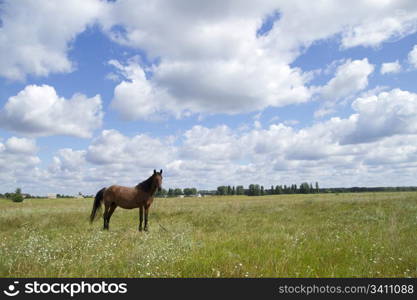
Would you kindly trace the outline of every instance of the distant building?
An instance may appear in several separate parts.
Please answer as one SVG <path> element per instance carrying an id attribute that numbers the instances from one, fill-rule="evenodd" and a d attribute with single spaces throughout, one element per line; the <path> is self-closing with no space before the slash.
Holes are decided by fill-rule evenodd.
<path id="1" fill-rule="evenodd" d="M 46 196 L 50 199 L 56 199 L 57 198 L 57 194 L 56 194 L 51 193 Z"/>

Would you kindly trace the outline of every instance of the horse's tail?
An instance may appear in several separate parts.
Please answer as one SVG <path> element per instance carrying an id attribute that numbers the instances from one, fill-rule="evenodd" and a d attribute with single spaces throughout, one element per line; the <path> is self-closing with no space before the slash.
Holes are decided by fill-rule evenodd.
<path id="1" fill-rule="evenodd" d="M 99 191 L 98 191 L 95 197 L 92 210 L 90 217 L 90 223 L 91 223 L 95 220 L 97 211 L 101 208 L 101 204 L 103 200 L 104 190 L 105 192 L 106 188 L 103 188 Z"/>

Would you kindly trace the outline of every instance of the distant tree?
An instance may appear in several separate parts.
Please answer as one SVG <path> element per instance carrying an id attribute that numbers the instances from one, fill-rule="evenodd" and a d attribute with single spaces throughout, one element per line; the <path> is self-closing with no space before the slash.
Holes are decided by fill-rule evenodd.
<path id="1" fill-rule="evenodd" d="M 178 188 L 175 188 L 174 193 L 175 196 L 179 196 L 184 194 L 183 193 L 182 189 Z"/>
<path id="2" fill-rule="evenodd" d="M 236 195 L 236 190 L 234 185 L 232 188 L 232 195 Z"/>
<path id="3" fill-rule="evenodd" d="M 255 186 L 254 184 L 250 184 L 248 188 L 248 195 L 250 196 L 254 196 L 255 192 Z"/>
<path id="4" fill-rule="evenodd" d="M 196 195 L 197 193 L 197 189 L 195 188 L 185 188 L 184 187 L 183 192 L 185 196 L 189 196 Z"/>
<path id="5" fill-rule="evenodd" d="M 319 193 L 320 191 L 318 182 L 316 182 L 315 185 L 316 193 Z"/>
<path id="6" fill-rule="evenodd" d="M 184 187 L 183 192 L 185 196 L 191 196 L 192 194 L 192 192 L 191 188 L 185 188 Z"/>
<path id="7" fill-rule="evenodd" d="M 263 195 L 261 196 L 265 195 L 265 191 L 263 186 L 261 186 L 260 189 L 260 195 Z"/>
<path id="8" fill-rule="evenodd" d="M 156 192 L 155 196 L 158 197 L 167 197 L 168 192 L 167 190 L 162 188 L 161 190 Z"/>
<path id="9" fill-rule="evenodd" d="M 218 189 L 217 190 L 216 194 L 219 195 L 227 195 L 227 187 L 225 186 L 220 186 L 216 188 Z"/>
<path id="10" fill-rule="evenodd" d="M 170 188 L 169 187 L 168 194 L 167 193 L 168 197 L 175 197 L 175 194 L 174 189 Z"/>
<path id="11" fill-rule="evenodd" d="M 282 192 L 282 187 L 278 185 L 276 185 L 275 190 L 275 194 L 281 194 Z"/>
<path id="12" fill-rule="evenodd" d="M 23 202 L 23 197 L 21 193 L 21 189 L 19 188 L 17 188 L 15 192 L 12 196 L 11 198 L 13 202 Z"/>
<path id="13" fill-rule="evenodd" d="M 239 195 L 244 195 L 245 191 L 243 186 L 240 185 L 236 187 L 236 194 Z"/>
<path id="14" fill-rule="evenodd" d="M 304 193 L 305 194 L 310 193 L 310 185 L 306 182 L 305 182 L 301 184 L 300 187 L 300 193 Z"/>
<path id="15" fill-rule="evenodd" d="M 257 184 L 250 184 L 249 186 L 248 195 L 251 196 L 257 196 L 261 195 L 261 189 L 259 185 Z"/>

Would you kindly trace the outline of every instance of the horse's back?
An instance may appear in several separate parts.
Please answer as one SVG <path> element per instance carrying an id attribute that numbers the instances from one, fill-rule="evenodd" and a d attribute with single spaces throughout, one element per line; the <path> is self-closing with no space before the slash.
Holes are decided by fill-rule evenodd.
<path id="1" fill-rule="evenodd" d="M 129 209 L 136 208 L 140 206 L 138 195 L 138 192 L 136 188 L 121 186 L 117 185 L 113 185 L 106 189 L 105 194 L 105 201 L 108 202 L 113 203 L 123 208 Z"/>

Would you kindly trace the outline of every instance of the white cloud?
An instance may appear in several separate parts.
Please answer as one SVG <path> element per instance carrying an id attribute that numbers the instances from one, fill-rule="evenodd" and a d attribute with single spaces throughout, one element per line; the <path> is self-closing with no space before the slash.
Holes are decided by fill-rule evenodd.
<path id="1" fill-rule="evenodd" d="M 144 49 L 150 57 L 160 57 L 159 62 L 149 71 L 153 74 L 145 80 L 143 75 L 134 79 L 130 76 L 128 81 L 124 81 L 115 89 L 115 98 L 112 106 L 116 108 L 128 119 L 140 119 L 147 118 L 148 113 L 161 114 L 160 107 L 164 107 L 165 111 L 177 116 L 192 113 L 239 113 L 262 109 L 268 106 L 283 106 L 288 104 L 305 102 L 310 98 L 310 92 L 305 86 L 307 79 L 299 69 L 290 67 L 286 61 L 282 60 L 279 54 L 270 52 L 265 46 L 264 40 L 256 37 L 256 31 L 260 26 L 263 18 L 277 7 L 275 3 L 266 1 L 259 3 L 232 1 L 228 3 L 212 2 L 204 4 L 205 9 L 180 2 L 173 5 L 158 1 L 154 1 L 151 6 L 132 1 L 115 2 L 111 15 L 102 20 L 104 27 L 112 38 L 119 43 Z M 111 29 L 117 24 L 124 26 L 125 32 Z M 140 110 L 144 103 L 152 103 Z M 139 74 L 141 69 L 136 66 Z"/>
<path id="2" fill-rule="evenodd" d="M 12 137 L 11 137 L 6 141 L 5 145 L 5 149 L 7 152 L 14 153 L 28 154 L 32 154 L 37 152 L 37 147 L 35 141 L 32 139 Z"/>
<path id="3" fill-rule="evenodd" d="M 175 138 L 171 137 L 157 138 L 142 134 L 129 137 L 115 130 L 105 130 L 84 150 L 62 149 L 57 152 L 47 170 L 38 169 L 39 159 L 32 154 L 23 154 L 21 147 L 9 146 L 16 152 L 14 161 L 21 164 L 13 174 L 15 181 L 3 173 L 2 178 L 11 186 L 24 182 L 23 188 L 36 188 L 41 181 L 44 190 L 69 193 L 85 192 L 93 193 L 102 187 L 112 184 L 133 185 L 149 176 L 153 169 L 164 168 L 164 187 L 178 187 L 195 186 L 199 188 L 214 188 L 219 185 L 260 183 L 266 186 L 317 181 L 323 186 L 352 186 L 403 185 L 412 184 L 417 167 L 417 117 L 416 94 L 396 89 L 356 99 L 353 103 L 355 113 L 346 118 L 335 118 L 299 129 L 282 124 L 272 124 L 266 128 L 233 129 L 225 125 L 209 128 L 201 126 L 194 126 Z M 10 164 L 10 152 L 6 145 L 27 145 L 22 148 L 37 151 L 30 140 L 11 141 L 0 144 L 0 159 Z M 21 158 L 32 156 L 30 164 Z"/>
<path id="4" fill-rule="evenodd" d="M 3 108 L 0 112 L 0 126 L 7 129 L 23 134 L 31 136 L 66 135 L 70 135 L 85 138 L 91 137 L 93 130 L 101 126 L 103 116 L 100 95 L 90 98 L 80 94 L 74 94 L 71 99 L 60 98 L 53 87 L 46 85 L 39 86 L 35 85 L 28 85 L 15 96 L 10 97 Z"/>
<path id="5" fill-rule="evenodd" d="M 241 146 L 236 137 L 227 126 L 221 126 L 211 129 L 206 128 L 202 126 L 197 125 L 184 133 L 184 141 L 181 148 L 181 158 L 189 160 L 194 160 L 209 161 L 214 164 L 216 164 L 238 160 L 242 155 Z"/>
<path id="6" fill-rule="evenodd" d="M 137 57 L 133 57 L 124 65 L 115 60 L 111 60 L 109 63 L 115 67 L 118 73 L 123 79 L 114 89 L 114 96 L 111 105 L 112 108 L 119 112 L 122 118 L 126 120 L 145 119 L 154 119 L 166 113 L 175 113 L 177 110 L 173 102 L 166 93 L 154 87 L 152 82 L 146 78 L 145 70 L 139 64 Z"/>
<path id="7" fill-rule="evenodd" d="M 401 71 L 401 66 L 398 61 L 393 62 L 383 63 L 380 70 L 381 74 L 393 73 L 397 73 Z"/>
<path id="8" fill-rule="evenodd" d="M 357 99 L 353 102 L 352 107 L 358 113 L 351 116 L 351 119 L 354 120 L 355 125 L 351 132 L 347 133 L 341 141 L 342 144 L 370 142 L 378 140 L 384 137 L 388 137 L 396 135 L 417 134 L 417 94 L 398 89 L 394 89 L 388 92 L 381 92 L 380 94 Z"/>
<path id="9" fill-rule="evenodd" d="M 124 119 L 150 119 L 156 115 L 163 115 L 170 114 L 178 117 L 190 113 L 236 113 L 247 112 L 262 109 L 268 106 L 280 106 L 308 101 L 311 92 L 303 85 L 306 80 L 298 69 L 291 69 L 288 65 L 277 62 L 272 57 L 262 56 L 251 58 L 238 57 L 227 61 L 216 60 L 186 61 L 165 61 L 151 69 L 152 79 L 147 79 L 143 68 L 132 59 L 125 66 L 115 62 L 111 63 L 119 69 L 127 80 L 122 81 L 115 89 L 112 107 L 119 111 Z"/>
<path id="10" fill-rule="evenodd" d="M 417 45 L 415 45 L 411 51 L 410 51 L 408 55 L 408 59 L 411 65 L 413 65 L 416 69 L 417 67 Z"/>
<path id="11" fill-rule="evenodd" d="M 53 156 L 53 161 L 49 168 L 53 173 L 60 172 L 71 172 L 76 171 L 81 169 L 86 162 L 85 158 L 86 152 L 85 150 L 79 150 L 77 151 L 69 148 L 59 149 L 57 156 Z"/>
<path id="12" fill-rule="evenodd" d="M 287 2 L 263 1 L 255 3 L 251 1 L 212 2 L 205 4 L 205 11 L 179 4 L 167 5 L 160 1 L 153 1 L 151 6 L 131 1 L 112 3 L 113 10 L 101 20 L 104 30 L 116 41 L 122 44 L 143 49 L 151 59 L 158 58 L 158 62 L 149 71 L 151 75 L 145 79 L 124 81 L 118 86 L 113 106 L 118 108 L 127 119 L 143 119 L 152 114 L 161 114 L 161 106 L 176 117 L 193 113 L 237 113 L 261 110 L 267 107 L 278 107 L 310 100 L 312 90 L 306 87 L 311 76 L 290 65 L 307 47 L 316 41 L 341 36 L 341 46 L 347 48 L 357 46 L 377 46 L 385 41 L 403 36 L 414 32 L 417 18 L 417 6 L 411 1 L 370 1 L 365 3 L 361 1 L 293 1 Z M 338 98 L 349 97 L 368 86 L 368 78 L 374 68 L 366 59 L 348 61 L 322 91 L 324 97 Z M 280 16 L 270 31 L 261 36 L 255 36 L 263 19 L 274 11 L 278 11 Z M 143 111 L 137 110 L 144 105 Z"/>
<path id="13" fill-rule="evenodd" d="M 345 48 L 360 46 L 377 46 L 388 39 L 399 38 L 415 32 L 417 23 L 417 12 L 415 3 L 411 1 L 399 1 L 403 3 L 394 3 L 397 1 L 386 1 L 385 3 L 377 4 L 377 1 L 370 1 L 378 5 L 377 9 L 382 8 L 374 14 L 365 17 L 360 25 L 354 26 L 343 35 L 342 43 Z"/>
<path id="14" fill-rule="evenodd" d="M 115 90 L 115 96 L 112 106 L 126 119 L 152 119 L 168 114 L 178 117 L 192 113 L 237 113 L 260 110 L 270 106 L 276 107 L 309 101 L 312 92 L 307 86 L 311 75 L 291 66 L 295 59 L 315 41 L 341 36 L 342 47 L 367 46 L 377 46 L 390 39 L 401 37 L 416 31 L 417 7 L 413 0 L 395 1 L 325 1 L 247 1 L 209 2 L 195 5 L 183 0 L 168 4 L 164 1 L 156 0 L 146 4 L 138 1 L 124 1 L 108 2 L 95 0 L 81 1 L 63 4 L 57 1 L 41 5 L 37 1 L 27 0 L 23 2 L 8 1 L 4 3 L 0 36 L 0 75 L 12 79 L 23 79 L 27 74 L 46 75 L 52 72 L 69 72 L 73 67 L 67 56 L 71 41 L 89 25 L 99 23 L 104 32 L 118 43 L 144 50 L 151 61 L 157 61 L 150 70 L 144 70 L 139 64 L 113 65 L 124 70 L 135 67 L 137 71 L 127 75 Z M 273 25 L 270 31 L 259 37 L 256 33 L 266 16 L 278 11 L 280 17 Z M 357 88 L 366 83 L 366 79 L 356 77 Z M 332 94 L 331 85 L 328 92 Z"/>
<path id="15" fill-rule="evenodd" d="M 117 165 L 135 169 L 154 168 L 158 166 L 165 165 L 169 160 L 175 148 L 170 145 L 170 138 L 164 142 L 158 139 L 150 137 L 144 134 L 135 135 L 134 137 L 130 138 L 122 134 L 116 130 L 103 130 L 100 136 L 95 138 L 87 150 L 86 157 L 87 161 L 99 165 Z"/>
<path id="16" fill-rule="evenodd" d="M 38 149 L 34 140 L 23 138 L 11 137 L 4 142 L 5 143 L 0 142 L 0 180 L 2 183 L 2 189 L 8 189 L 9 192 L 13 190 L 34 173 L 33 172 L 40 163 L 40 159 L 36 154 Z M 36 176 L 32 179 L 36 180 Z"/>
<path id="17" fill-rule="evenodd" d="M 369 75 L 373 72 L 374 66 L 368 62 L 367 58 L 360 60 L 355 60 L 353 61 L 349 60 L 344 63 L 337 68 L 335 75 L 324 87 L 320 88 L 319 92 L 324 99 L 331 100 L 335 101 L 351 95 L 366 88 L 368 84 L 368 79 Z"/>
<path id="18" fill-rule="evenodd" d="M 2 22 L 0 28 L 0 76 L 14 80 L 23 80 L 29 74 L 40 76 L 45 76 L 51 73 L 70 72 L 74 67 L 73 63 L 68 59 L 67 54 L 71 42 L 75 39 L 76 35 L 84 31 L 88 25 L 93 23 L 102 12 L 104 8 L 104 3 L 97 0 L 55 1 L 47 1 L 26 0 L 22 1 L 4 1 L 1 5 L 0 17 Z"/>

